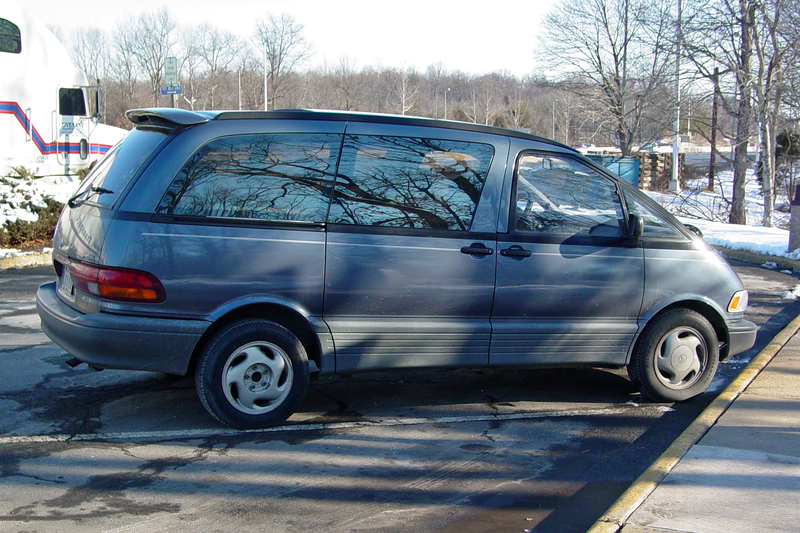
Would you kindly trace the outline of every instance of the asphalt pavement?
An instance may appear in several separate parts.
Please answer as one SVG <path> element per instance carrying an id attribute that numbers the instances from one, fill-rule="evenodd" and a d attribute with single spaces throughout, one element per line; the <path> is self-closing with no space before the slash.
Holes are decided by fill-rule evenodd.
<path id="1" fill-rule="evenodd" d="M 797 532 L 800 528 L 800 332 L 799 316 L 771 341 L 735 381 L 731 383 L 664 453 L 617 501 L 590 530 L 591 533 L 764 533 Z"/>
<path id="2" fill-rule="evenodd" d="M 796 318 L 775 336 L 741 373 L 697 418 L 590 529 L 591 533 L 696 533 L 777 532 L 800 531 L 800 400 L 800 318 Z M 4 285 L 11 300 L 21 299 L 31 289 L 10 278 Z M 46 268 L 29 271 L 34 285 L 53 274 Z M 5 321 L 21 327 L 27 324 L 15 315 L 7 315 Z M 9 332 L 4 332 L 2 342 L 16 343 Z M 37 336 L 25 342 L 36 344 L 49 342 Z M 474 519 L 473 515 L 462 522 L 462 526 Z M 41 334 L 31 330 L 28 336 Z"/>

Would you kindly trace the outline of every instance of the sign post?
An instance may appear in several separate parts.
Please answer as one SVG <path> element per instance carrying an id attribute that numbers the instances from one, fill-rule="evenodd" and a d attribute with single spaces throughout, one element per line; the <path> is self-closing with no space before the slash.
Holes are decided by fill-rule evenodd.
<path id="1" fill-rule="evenodd" d="M 175 94 L 181 94 L 181 87 L 177 84 L 178 80 L 177 57 L 167 57 L 165 60 L 165 83 L 166 87 L 162 86 L 161 91 L 162 95 L 169 94 L 171 99 L 171 107 L 175 108 Z M 166 93 L 164 89 L 168 89 Z"/>

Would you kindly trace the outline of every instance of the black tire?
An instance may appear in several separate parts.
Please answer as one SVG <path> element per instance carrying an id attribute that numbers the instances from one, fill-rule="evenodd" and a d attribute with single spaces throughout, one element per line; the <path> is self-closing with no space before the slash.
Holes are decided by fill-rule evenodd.
<path id="1" fill-rule="evenodd" d="M 662 314 L 648 324 L 637 343 L 628 371 L 630 378 L 647 398 L 661 402 L 671 402 L 687 400 L 704 392 L 713 378 L 719 362 L 719 345 L 716 333 L 709 321 L 699 313 L 688 309 L 675 309 Z"/>
<path id="2" fill-rule="evenodd" d="M 304 347 L 289 330 L 268 320 L 253 318 L 230 323 L 215 334 L 206 345 L 199 358 L 195 377 L 197 391 L 203 405 L 214 418 L 226 425 L 241 429 L 262 428 L 276 425 L 287 419 L 302 403 L 309 385 L 309 365 Z"/>

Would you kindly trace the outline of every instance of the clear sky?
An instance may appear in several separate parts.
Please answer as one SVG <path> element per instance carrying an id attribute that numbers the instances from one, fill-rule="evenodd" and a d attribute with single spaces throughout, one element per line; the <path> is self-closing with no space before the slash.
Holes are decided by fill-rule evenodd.
<path id="1" fill-rule="evenodd" d="M 534 47 L 539 24 L 543 15 L 556 0 L 398 0 L 389 2 L 378 0 L 208 0 L 136 0 L 127 2 L 91 0 L 69 3 L 62 0 L 28 0 L 21 2 L 28 11 L 50 27 L 56 26 L 67 32 L 80 27 L 98 27 L 112 31 L 118 22 L 127 17 L 156 11 L 165 5 L 179 25 L 209 23 L 245 37 L 252 37 L 257 21 L 269 14 L 287 13 L 304 26 L 305 39 L 315 48 L 311 66 L 326 63 L 333 66 L 343 57 L 349 58 L 357 68 L 376 66 L 424 69 L 433 64 L 441 63 L 445 70 L 477 74 L 504 70 L 521 77 L 534 72 Z"/>

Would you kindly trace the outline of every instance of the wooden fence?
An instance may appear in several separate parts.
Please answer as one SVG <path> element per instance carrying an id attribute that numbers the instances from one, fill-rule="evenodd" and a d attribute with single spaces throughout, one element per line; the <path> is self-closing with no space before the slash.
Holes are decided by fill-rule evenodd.
<path id="1" fill-rule="evenodd" d="M 640 161 L 639 188 L 642 190 L 666 191 L 672 176 L 672 153 L 658 153 L 654 154 L 646 153 L 639 153 L 638 157 Z M 679 179 L 682 190 L 685 185 L 685 153 L 679 153 Z"/>

